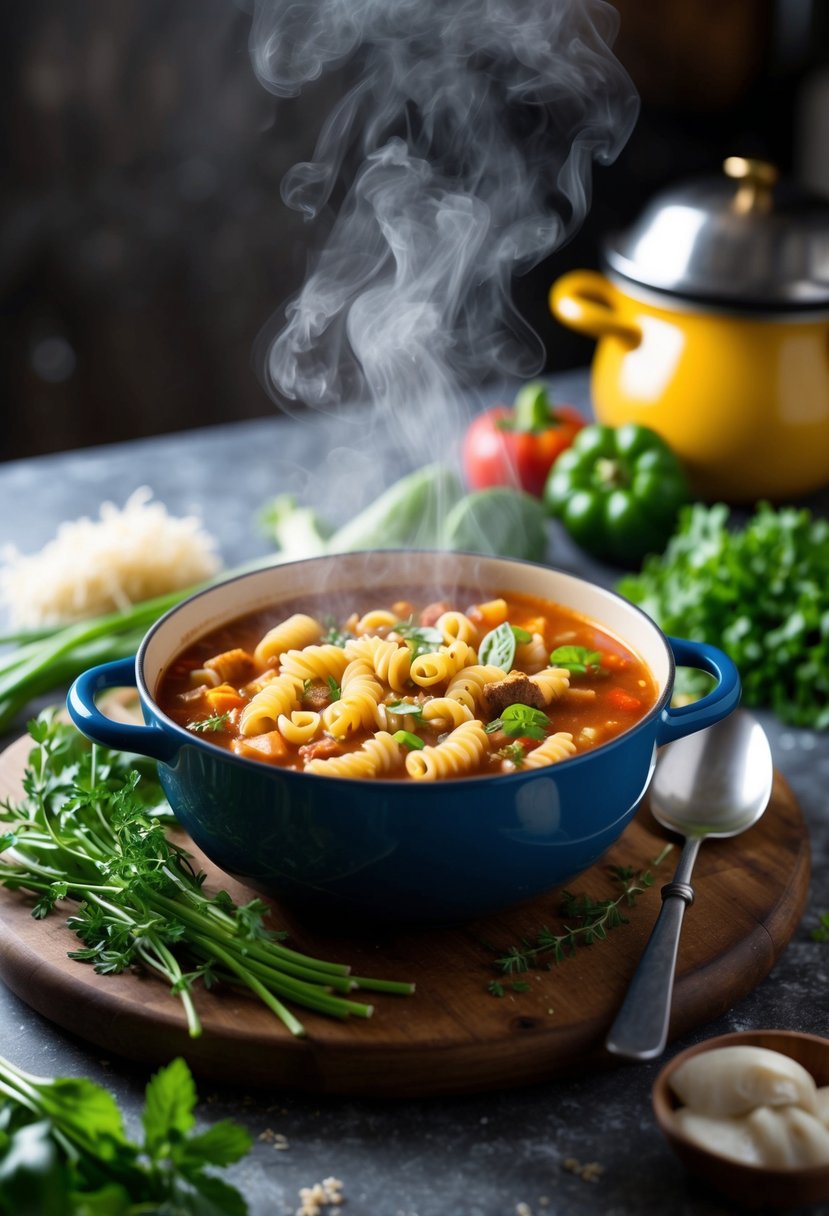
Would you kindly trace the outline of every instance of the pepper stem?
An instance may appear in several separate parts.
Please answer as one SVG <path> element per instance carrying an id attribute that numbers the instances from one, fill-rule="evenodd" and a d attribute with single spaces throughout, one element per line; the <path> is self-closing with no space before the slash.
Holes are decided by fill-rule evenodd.
<path id="1" fill-rule="evenodd" d="M 624 468 L 621 462 L 609 457 L 600 457 L 595 463 L 595 478 L 598 484 L 609 489 L 622 488 L 626 486 L 627 482 Z"/>
<path id="2" fill-rule="evenodd" d="M 540 431 L 554 425 L 556 421 L 549 398 L 546 385 L 540 381 L 534 381 L 523 386 L 516 395 L 514 405 L 514 430 L 523 432 Z"/>

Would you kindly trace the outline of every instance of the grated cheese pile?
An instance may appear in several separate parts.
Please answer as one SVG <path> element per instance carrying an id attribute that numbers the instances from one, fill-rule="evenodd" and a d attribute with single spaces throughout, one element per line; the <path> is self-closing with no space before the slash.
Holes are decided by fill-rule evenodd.
<path id="1" fill-rule="evenodd" d="M 60 525 L 56 537 L 35 555 L 22 555 L 14 546 L 3 549 L 4 566 L 0 570 L 0 601 L 7 607 L 12 628 L 31 629 L 60 625 L 130 607 L 134 603 L 188 587 L 214 575 L 220 567 L 215 541 L 202 527 L 196 516 L 172 517 L 161 503 L 151 502 L 152 490 L 143 486 L 130 495 L 122 510 L 109 502 L 102 504 L 98 521 L 86 517 Z"/>

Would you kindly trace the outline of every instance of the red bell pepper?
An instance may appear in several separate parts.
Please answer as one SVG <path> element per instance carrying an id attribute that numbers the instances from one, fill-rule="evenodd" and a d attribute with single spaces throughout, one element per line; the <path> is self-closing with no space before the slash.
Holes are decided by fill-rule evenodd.
<path id="1" fill-rule="evenodd" d="M 476 490 L 501 485 L 519 487 L 531 495 L 541 497 L 550 468 L 561 452 L 568 448 L 587 419 L 572 405 L 551 405 L 545 384 L 533 382 L 522 387 L 516 396 L 514 406 L 496 405 L 476 417 L 467 428 L 462 445 L 462 459 L 465 477 L 470 488 Z"/>

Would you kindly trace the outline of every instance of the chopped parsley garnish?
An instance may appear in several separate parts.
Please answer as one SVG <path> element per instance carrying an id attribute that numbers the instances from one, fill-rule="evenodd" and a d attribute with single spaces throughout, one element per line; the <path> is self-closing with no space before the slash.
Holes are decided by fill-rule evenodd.
<path id="1" fill-rule="evenodd" d="M 333 676 L 329 675 L 327 678 L 327 683 L 332 703 L 340 700 L 342 695 L 340 686 L 337 683 Z"/>

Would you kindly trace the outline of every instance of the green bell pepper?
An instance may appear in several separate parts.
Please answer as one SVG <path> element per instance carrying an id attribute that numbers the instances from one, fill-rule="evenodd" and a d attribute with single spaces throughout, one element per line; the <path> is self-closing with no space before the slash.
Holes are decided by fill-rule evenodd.
<path id="1" fill-rule="evenodd" d="M 627 567 L 638 564 L 649 553 L 662 551 L 674 529 L 680 508 L 689 498 L 688 482 L 679 458 L 656 432 L 642 425 L 627 424 L 617 428 L 593 423 L 578 433 L 569 449 L 562 453 L 554 463 L 544 488 L 544 502 L 550 514 L 559 519 L 572 538 L 591 555 Z"/>

